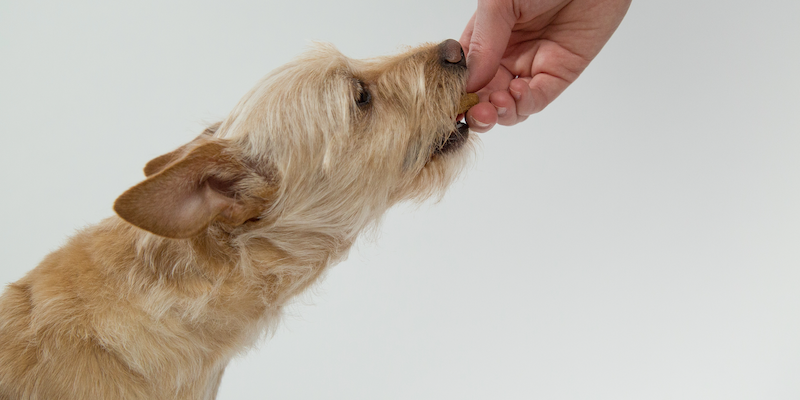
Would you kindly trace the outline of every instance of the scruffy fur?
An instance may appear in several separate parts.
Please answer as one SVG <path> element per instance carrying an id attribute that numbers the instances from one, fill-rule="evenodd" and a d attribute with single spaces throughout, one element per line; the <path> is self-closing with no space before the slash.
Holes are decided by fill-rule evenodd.
<path id="1" fill-rule="evenodd" d="M 214 399 L 226 364 L 275 326 L 287 301 L 313 284 L 327 268 L 343 259 L 361 231 L 375 223 L 387 209 L 399 201 L 426 198 L 440 194 L 458 173 L 473 139 L 454 125 L 465 86 L 466 69 L 453 40 L 441 44 L 420 46 L 397 56 L 365 60 L 350 60 L 328 45 L 317 45 L 298 59 L 270 73 L 247 94 L 228 117 L 182 147 L 151 161 L 145 168 L 146 179 L 120 196 L 114 205 L 117 215 L 79 232 L 21 280 L 8 286 L 0 299 L 0 399 Z"/>

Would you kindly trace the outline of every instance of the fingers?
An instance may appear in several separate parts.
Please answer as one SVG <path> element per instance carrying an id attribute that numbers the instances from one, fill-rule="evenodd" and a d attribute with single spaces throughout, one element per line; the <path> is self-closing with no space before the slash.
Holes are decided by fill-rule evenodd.
<path id="1" fill-rule="evenodd" d="M 480 133 L 490 130 L 498 121 L 498 111 L 496 106 L 490 101 L 495 92 L 499 92 L 506 91 L 513 77 L 509 71 L 500 66 L 495 72 L 492 80 L 483 88 L 477 92 L 480 100 L 480 103 L 470 109 L 466 115 L 468 124 L 472 130 Z"/>
<path id="2" fill-rule="evenodd" d="M 496 108 L 495 106 L 487 102 L 481 102 L 470 109 L 465 116 L 470 130 L 475 132 L 482 133 L 489 131 L 497 122 L 498 118 Z"/>
<path id="3" fill-rule="evenodd" d="M 534 98 L 526 80 L 524 79 L 513 79 L 509 85 L 508 90 L 502 90 L 493 92 L 489 97 L 490 103 L 495 106 L 498 117 L 497 123 L 501 125 L 508 126 L 514 125 L 522 121 L 535 112 Z"/>
<path id="4" fill-rule="evenodd" d="M 539 111 L 536 107 L 536 103 L 531 89 L 529 86 L 530 78 L 518 78 L 511 81 L 507 91 L 499 93 L 507 101 L 513 100 L 514 107 L 513 114 L 509 113 L 508 117 L 499 122 L 502 125 L 513 125 L 522 121 L 534 113 Z M 502 105 L 501 100 L 491 102 L 497 106 Z"/>
<path id="5" fill-rule="evenodd" d="M 471 129 L 479 133 L 487 132 L 496 124 L 507 126 L 515 125 L 525 120 L 532 114 L 541 110 L 545 106 L 537 106 L 537 101 L 534 96 L 534 91 L 529 87 L 530 78 L 512 78 L 508 72 L 501 68 L 501 72 L 489 83 L 485 89 L 478 92 L 482 102 L 470 109 L 466 116 Z"/>
<path id="6" fill-rule="evenodd" d="M 473 92 L 483 87 L 492 80 L 500 64 L 501 59 L 508 44 L 512 29 L 516 21 L 513 7 L 501 0 L 483 0 L 478 3 L 478 8 L 462 34 L 461 42 L 467 54 L 467 62 L 469 73 L 467 88 L 467 92 Z"/>

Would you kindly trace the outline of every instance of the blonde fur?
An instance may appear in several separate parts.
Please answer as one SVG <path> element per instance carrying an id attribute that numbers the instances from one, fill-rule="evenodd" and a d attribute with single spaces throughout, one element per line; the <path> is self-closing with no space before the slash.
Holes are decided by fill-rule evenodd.
<path id="1" fill-rule="evenodd" d="M 453 41 L 413 48 L 397 56 L 365 60 L 348 59 L 328 44 L 319 44 L 299 58 L 270 73 L 247 94 L 226 119 L 180 149 L 151 161 L 144 170 L 148 178 L 122 195 L 114 205 L 118 214 L 78 233 L 22 279 L 8 286 L 0 299 L 0 399 L 214 399 L 226 364 L 276 325 L 287 302 L 313 284 L 327 268 L 343 259 L 361 231 L 375 225 L 388 208 L 402 200 L 420 200 L 441 194 L 461 169 L 473 138 L 462 137 L 449 149 L 448 136 L 459 134 L 454 124 L 465 85 L 466 68 L 443 61 L 443 49 L 453 50 Z"/>

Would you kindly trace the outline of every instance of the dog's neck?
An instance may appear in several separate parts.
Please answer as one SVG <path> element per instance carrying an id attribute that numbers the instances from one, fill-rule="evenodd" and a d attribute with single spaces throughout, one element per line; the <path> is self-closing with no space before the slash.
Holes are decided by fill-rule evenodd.
<path id="1" fill-rule="evenodd" d="M 340 261 L 346 254 L 355 238 L 335 237 L 325 234 L 309 232 L 297 233 L 292 240 L 286 241 L 287 234 L 277 235 L 283 239 L 280 243 L 264 235 L 249 233 L 236 236 L 219 229 L 211 229 L 196 237 L 189 239 L 167 239 L 135 228 L 113 217 L 116 228 L 129 232 L 139 277 L 143 280 L 175 285 L 179 287 L 196 285 L 200 282 L 205 282 L 213 288 L 232 280 L 240 287 L 250 288 L 258 291 L 265 308 L 278 309 L 313 282 L 326 267 Z"/>
<path id="2" fill-rule="evenodd" d="M 232 356 L 250 346 L 278 323 L 283 307 L 295 296 L 314 283 L 328 266 L 342 257 L 351 243 L 328 243 L 333 239 L 303 235 L 308 245 L 316 249 L 297 256 L 289 254 L 267 238 L 251 235 L 245 238 L 228 236 L 224 233 L 212 230 L 193 239 L 166 239 L 141 230 L 113 217 L 86 232 L 90 239 L 91 252 L 95 254 L 98 266 L 120 298 L 114 301 L 126 302 L 140 311 L 139 322 L 145 329 L 134 334 L 127 332 L 98 332 L 111 347 L 129 341 L 144 341 L 149 346 L 157 346 L 158 350 L 148 354 L 126 353 L 124 345 L 116 349 L 127 363 L 147 375 L 158 374 L 148 366 L 179 363 L 186 364 L 186 371 L 194 370 L 191 364 L 203 359 L 202 364 L 225 366 Z M 128 268 L 120 268 L 119 258 L 126 259 Z M 163 359 L 149 359 L 152 353 L 160 355 Z"/>

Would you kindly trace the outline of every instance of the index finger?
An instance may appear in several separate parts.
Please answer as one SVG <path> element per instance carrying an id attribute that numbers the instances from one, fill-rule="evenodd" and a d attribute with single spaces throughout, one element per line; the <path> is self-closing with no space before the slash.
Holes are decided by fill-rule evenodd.
<path id="1" fill-rule="evenodd" d="M 478 9 L 469 22 L 461 38 L 462 46 L 466 42 L 467 61 L 469 76 L 467 86 L 467 92 L 473 92 L 483 87 L 490 82 L 495 75 L 500 64 L 501 59 L 506 50 L 513 26 L 516 22 L 513 9 L 509 5 L 494 1 L 479 1 Z"/>

